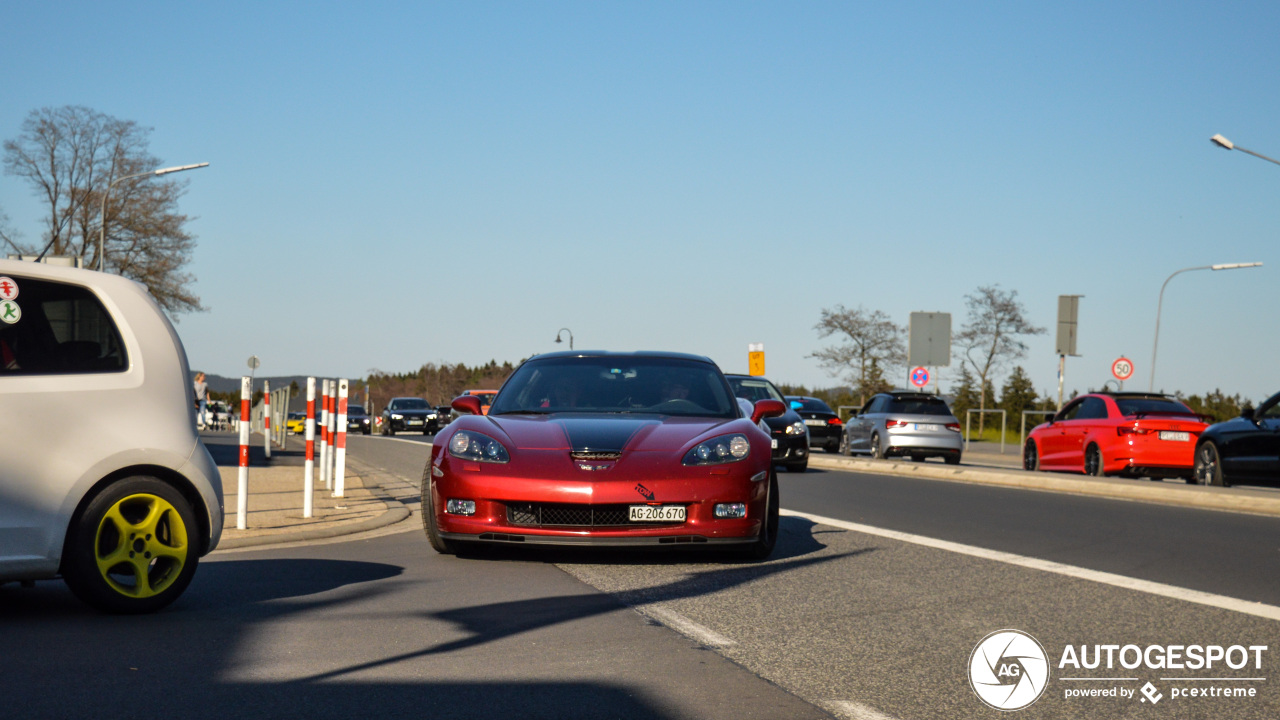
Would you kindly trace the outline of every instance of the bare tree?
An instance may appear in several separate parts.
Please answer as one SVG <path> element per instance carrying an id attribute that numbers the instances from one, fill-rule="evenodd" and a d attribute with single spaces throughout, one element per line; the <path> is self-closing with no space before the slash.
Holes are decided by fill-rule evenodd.
<path id="1" fill-rule="evenodd" d="M 888 315 L 880 311 L 867 311 L 860 307 L 850 310 L 838 304 L 834 309 L 822 309 L 820 321 L 814 326 L 821 337 L 836 336 L 842 343 L 822 349 L 808 356 L 818 359 L 821 366 L 834 376 L 844 376 L 853 386 L 860 399 L 860 403 L 865 404 L 867 395 L 882 390 L 885 383 L 882 372 L 885 367 L 904 364 L 906 360 L 905 330 L 890 320 Z"/>
<path id="2" fill-rule="evenodd" d="M 964 358 L 963 363 L 974 370 L 980 389 L 979 409 L 985 410 L 986 390 L 992 374 L 1002 365 L 1024 357 L 1028 348 L 1019 336 L 1044 334 L 1045 328 L 1033 326 L 1024 317 L 1024 307 L 1017 299 L 1017 290 L 1002 291 L 998 285 L 981 287 L 974 293 L 965 297 L 968 308 L 968 322 L 955 337 L 955 343 L 963 350 Z M 979 413 L 979 434 L 983 432 L 985 413 Z"/>
<path id="3" fill-rule="evenodd" d="M 103 217 L 103 198 L 112 180 L 153 170 L 161 163 L 147 151 L 151 129 L 80 106 L 34 109 L 23 123 L 19 137 L 4 143 L 5 173 L 26 179 L 47 209 L 40 247 L 48 247 L 50 254 L 80 256 L 96 262 Z M 172 314 L 202 310 L 199 299 L 188 290 L 193 278 L 181 270 L 190 260 L 196 239 L 184 229 L 189 217 L 176 213 L 177 202 L 187 187 L 184 181 L 141 178 L 120 183 L 110 188 L 105 209 L 105 268 L 144 283 L 162 307 Z"/>

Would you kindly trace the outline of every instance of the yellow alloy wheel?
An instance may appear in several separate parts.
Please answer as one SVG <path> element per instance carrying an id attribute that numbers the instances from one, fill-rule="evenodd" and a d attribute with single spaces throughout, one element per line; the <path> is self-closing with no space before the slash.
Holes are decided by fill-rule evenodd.
<path id="1" fill-rule="evenodd" d="M 95 536 L 95 559 L 99 573 L 109 586 L 119 594 L 132 598 L 148 598 L 163 592 L 177 580 L 186 564 L 189 550 L 187 528 L 178 510 L 165 499 L 149 492 L 125 496 L 109 508 L 98 525 Z"/>

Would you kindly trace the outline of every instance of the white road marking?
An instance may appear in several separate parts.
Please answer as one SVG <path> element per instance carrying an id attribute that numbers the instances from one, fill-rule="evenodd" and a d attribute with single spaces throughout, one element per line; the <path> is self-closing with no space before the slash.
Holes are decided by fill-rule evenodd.
<path id="1" fill-rule="evenodd" d="M 1146 593 L 1242 613 L 1267 619 L 1280 621 L 1280 607 L 1228 597 L 1130 577 L 1068 565 L 1061 563 L 957 543 L 805 513 L 782 509 L 781 515 L 804 518 L 820 524 L 995 561 L 1110 585 Z"/>
<path id="2" fill-rule="evenodd" d="M 668 627 L 709 647 L 720 648 L 736 645 L 736 642 L 720 634 L 693 621 L 674 611 L 655 605 L 650 604 L 633 607 L 636 611 L 653 619 Z"/>
<path id="3" fill-rule="evenodd" d="M 896 719 L 864 704 L 851 701 L 833 700 L 823 704 L 836 715 L 847 720 L 896 720 Z"/>

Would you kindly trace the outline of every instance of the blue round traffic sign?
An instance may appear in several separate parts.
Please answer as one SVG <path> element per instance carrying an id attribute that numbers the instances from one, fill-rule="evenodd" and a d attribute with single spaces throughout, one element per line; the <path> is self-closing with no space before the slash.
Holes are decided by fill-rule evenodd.
<path id="1" fill-rule="evenodd" d="M 923 367 L 917 367 L 912 370 L 910 378 L 912 384 L 917 387 L 923 387 L 928 384 L 930 377 L 928 370 Z"/>

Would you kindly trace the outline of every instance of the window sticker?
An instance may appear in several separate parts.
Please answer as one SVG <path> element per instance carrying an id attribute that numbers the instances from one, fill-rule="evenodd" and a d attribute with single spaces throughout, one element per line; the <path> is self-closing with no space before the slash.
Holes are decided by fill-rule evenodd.
<path id="1" fill-rule="evenodd" d="M 21 310 L 17 303 L 10 300 L 0 301 L 0 321 L 11 325 L 17 323 L 21 318 Z"/>
<path id="2" fill-rule="evenodd" d="M 17 298 L 19 290 L 18 285 L 10 277 L 0 276 L 0 301 L 11 301 Z"/>

